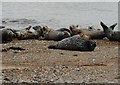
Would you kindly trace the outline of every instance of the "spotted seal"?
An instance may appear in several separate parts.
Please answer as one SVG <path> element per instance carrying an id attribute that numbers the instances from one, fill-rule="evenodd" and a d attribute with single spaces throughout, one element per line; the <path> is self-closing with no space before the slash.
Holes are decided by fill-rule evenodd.
<path id="1" fill-rule="evenodd" d="M 96 42 L 92 41 L 89 40 L 84 38 L 79 35 L 74 35 L 74 36 L 66 38 L 62 40 L 57 42 L 56 44 L 48 46 L 49 49 L 57 49 L 68 50 L 81 51 L 93 51 L 94 50 L 96 46 Z"/>
<path id="2" fill-rule="evenodd" d="M 89 36 L 90 39 L 103 39 L 105 36 L 104 32 L 102 30 L 93 28 L 93 26 L 91 26 L 85 29 L 80 29 L 78 25 L 72 25 L 71 27 L 70 25 L 70 30 L 71 30 L 73 35 L 81 34 L 85 34 L 85 35 Z"/>
<path id="3" fill-rule="evenodd" d="M 33 26 L 32 29 L 33 29 L 35 34 L 37 38 L 45 36 L 44 35 L 45 30 L 42 26 L 38 25 L 35 25 L 37 26 Z"/>
<path id="4" fill-rule="evenodd" d="M 101 25 L 107 38 L 111 41 L 120 41 L 120 31 L 113 31 L 115 27 L 117 24 L 117 23 L 114 24 L 109 27 L 107 26 L 102 22 L 100 22 Z"/>

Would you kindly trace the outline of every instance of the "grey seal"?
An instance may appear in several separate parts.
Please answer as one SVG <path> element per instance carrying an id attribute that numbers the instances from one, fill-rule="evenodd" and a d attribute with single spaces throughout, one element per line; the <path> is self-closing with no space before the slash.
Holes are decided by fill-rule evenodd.
<path id="1" fill-rule="evenodd" d="M 73 25 L 69 27 L 72 32 L 73 35 L 81 34 L 79 35 L 83 34 L 88 36 L 90 40 L 91 39 L 103 39 L 105 36 L 104 32 L 102 30 L 98 29 L 96 29 L 92 26 L 88 27 L 89 28 L 80 29 L 78 25 Z"/>
<path id="2" fill-rule="evenodd" d="M 49 26 L 42 26 L 44 27 L 39 26 L 35 26 L 37 27 L 33 27 L 33 28 L 37 33 L 39 37 L 43 37 L 41 39 L 47 40 L 51 40 L 58 41 L 71 36 L 71 34 L 67 31 L 53 30 L 54 29 L 47 27 Z"/>
<path id="3" fill-rule="evenodd" d="M 12 29 L 8 28 L 4 29 L 0 29 L 0 43 L 6 43 L 12 41 L 15 36 L 14 31 L 13 33 Z"/>
<path id="4" fill-rule="evenodd" d="M 92 41 L 89 40 L 84 38 L 79 35 L 74 35 L 74 36 L 66 38 L 62 40 L 57 42 L 56 44 L 48 46 L 49 49 L 57 49 L 68 50 L 81 51 L 93 51 L 94 50 L 96 46 L 96 42 Z"/>

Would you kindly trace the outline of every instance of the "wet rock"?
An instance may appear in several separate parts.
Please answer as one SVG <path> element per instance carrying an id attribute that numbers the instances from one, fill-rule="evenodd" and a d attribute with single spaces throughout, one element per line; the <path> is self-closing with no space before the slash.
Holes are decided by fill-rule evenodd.
<path id="1" fill-rule="evenodd" d="M 0 29 L 5 28 L 5 26 L 0 26 Z"/>
<path id="2" fill-rule="evenodd" d="M 4 49 L 3 47 L 2 52 L 7 52 L 9 50 L 5 48 Z"/>

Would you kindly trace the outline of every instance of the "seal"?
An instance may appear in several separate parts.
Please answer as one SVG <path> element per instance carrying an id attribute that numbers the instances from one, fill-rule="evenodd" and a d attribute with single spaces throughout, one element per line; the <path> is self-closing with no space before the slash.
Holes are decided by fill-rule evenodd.
<path id="1" fill-rule="evenodd" d="M 15 36 L 14 31 L 13 33 L 12 29 L 7 28 L 5 29 L 0 29 L 0 43 L 6 43 L 12 41 Z"/>
<path id="2" fill-rule="evenodd" d="M 57 42 L 56 44 L 48 46 L 49 49 L 57 49 L 68 50 L 81 51 L 93 51 L 94 50 L 96 46 L 96 42 L 89 40 L 84 38 L 79 35 L 74 35 L 74 36 L 66 38 L 62 40 Z"/>
<path id="3" fill-rule="evenodd" d="M 16 38 L 19 40 L 30 39 L 35 39 L 36 37 L 36 35 L 31 31 L 30 30 L 31 26 L 30 26 L 26 28 L 21 30 L 14 30 L 15 34 L 16 34 Z"/>
<path id="4" fill-rule="evenodd" d="M 117 23 L 114 24 L 109 27 L 102 22 L 100 22 L 101 25 L 104 31 L 106 37 L 111 41 L 120 41 L 120 31 L 113 31 L 115 27 L 117 24 Z"/>
<path id="5" fill-rule="evenodd" d="M 42 26 L 44 27 L 38 26 L 36 26 L 32 28 L 37 32 L 37 33 L 41 40 L 42 39 L 47 40 L 51 40 L 58 41 L 71 36 L 71 34 L 67 31 L 65 31 L 61 30 L 63 31 L 58 30 L 54 30 L 50 28 L 47 27 L 49 26 Z M 42 37 L 42 38 L 41 39 L 41 37 Z"/>
<path id="6" fill-rule="evenodd" d="M 67 31 L 62 31 L 64 32 L 60 31 L 57 31 L 52 29 L 45 26 L 45 27 L 42 28 L 45 30 L 44 34 L 44 38 L 47 40 L 51 40 L 58 41 L 71 36 L 71 34 Z"/>
<path id="7" fill-rule="evenodd" d="M 69 27 L 72 32 L 73 35 L 82 34 L 89 36 L 90 39 L 103 39 L 105 36 L 104 32 L 102 30 L 98 29 L 96 29 L 92 26 L 85 29 L 80 29 L 78 25 L 74 26 L 76 25 L 73 25 Z"/>

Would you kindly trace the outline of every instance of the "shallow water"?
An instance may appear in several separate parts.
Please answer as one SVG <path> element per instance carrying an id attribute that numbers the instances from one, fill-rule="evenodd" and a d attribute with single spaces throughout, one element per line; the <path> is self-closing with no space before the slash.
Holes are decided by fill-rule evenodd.
<path id="1" fill-rule="evenodd" d="M 33 22 L 27 24 L 32 25 L 39 24 L 47 25 L 54 28 L 67 27 L 73 24 L 77 24 L 81 26 L 81 27 L 85 27 L 90 25 L 94 25 L 100 27 L 99 23 L 102 21 L 106 23 L 108 25 L 110 25 L 116 22 L 118 22 L 118 3 L 116 2 L 91 2 L 87 3 L 83 2 L 60 2 L 62 3 L 54 2 L 19 2 L 3 2 L 2 5 L 2 18 L 5 19 L 28 19 L 37 20 L 37 22 L 35 23 L 31 23 Z M 13 24 L 11 23 L 9 23 L 9 26 L 13 26 Z M 14 26 L 20 27 L 20 25 L 15 25 L 14 23 Z M 26 24 L 22 23 L 25 25 L 27 25 Z"/>

